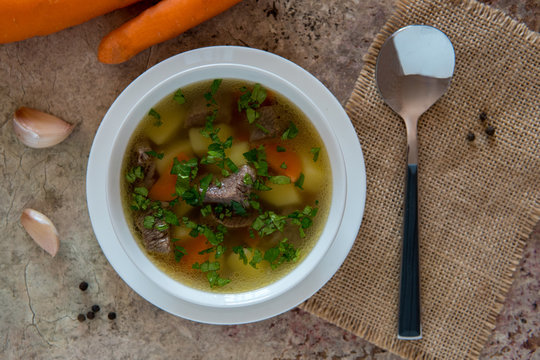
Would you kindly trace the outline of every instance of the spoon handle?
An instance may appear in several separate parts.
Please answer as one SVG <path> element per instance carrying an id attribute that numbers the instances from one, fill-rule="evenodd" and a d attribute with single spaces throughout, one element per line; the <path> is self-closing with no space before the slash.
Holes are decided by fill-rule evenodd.
<path id="1" fill-rule="evenodd" d="M 419 260 L 418 237 L 417 204 L 417 164 L 408 164 L 406 182 L 406 193 L 404 219 L 404 223 L 400 289 L 399 306 L 398 339 L 409 340 L 416 340 L 422 338 L 420 322 L 420 302 L 419 279 Z"/>

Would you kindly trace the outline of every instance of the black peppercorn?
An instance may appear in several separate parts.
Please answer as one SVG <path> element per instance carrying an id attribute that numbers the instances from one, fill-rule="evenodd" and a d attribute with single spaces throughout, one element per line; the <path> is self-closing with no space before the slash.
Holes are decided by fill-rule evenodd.
<path id="1" fill-rule="evenodd" d="M 116 317 L 116 313 L 114 312 L 109 312 L 108 317 L 110 320 L 114 320 Z"/>
<path id="2" fill-rule="evenodd" d="M 86 319 L 85 315 L 83 314 L 79 314 L 77 318 L 79 322 L 84 322 Z"/>
<path id="3" fill-rule="evenodd" d="M 480 121 L 483 122 L 487 119 L 487 114 L 483 111 L 482 111 L 479 116 Z"/>
<path id="4" fill-rule="evenodd" d="M 82 291 L 86 291 L 88 287 L 88 283 L 84 281 L 79 284 L 79 289 Z"/>
<path id="5" fill-rule="evenodd" d="M 91 320 L 94 319 L 95 315 L 95 313 L 91 311 L 87 313 L 86 316 L 87 318 Z"/>
<path id="6" fill-rule="evenodd" d="M 493 136 L 495 132 L 495 128 L 493 126 L 489 125 L 485 130 L 486 134 L 489 136 Z"/>
<path id="7" fill-rule="evenodd" d="M 473 141 L 475 140 L 475 136 L 474 133 L 470 132 L 469 132 L 466 137 L 467 140 L 472 142 Z"/>
<path id="8" fill-rule="evenodd" d="M 101 311 L 100 310 L 100 309 L 99 305 L 93 305 L 92 308 L 91 308 L 94 313 L 97 312 Z"/>

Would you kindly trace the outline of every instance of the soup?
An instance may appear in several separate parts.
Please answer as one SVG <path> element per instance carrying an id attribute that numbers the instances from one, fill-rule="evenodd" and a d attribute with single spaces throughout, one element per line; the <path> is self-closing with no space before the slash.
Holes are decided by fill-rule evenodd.
<path id="1" fill-rule="evenodd" d="M 303 260 L 315 244 L 324 227 L 329 210 L 331 195 L 331 177 L 329 159 L 319 134 L 301 111 L 285 97 L 258 84 L 232 79 L 218 79 L 193 84 L 177 90 L 151 108 L 130 139 L 123 162 L 122 190 L 124 210 L 132 232 L 142 249 L 156 266 L 175 280 L 197 289 L 231 293 L 253 290 L 267 285 L 284 276 Z"/>

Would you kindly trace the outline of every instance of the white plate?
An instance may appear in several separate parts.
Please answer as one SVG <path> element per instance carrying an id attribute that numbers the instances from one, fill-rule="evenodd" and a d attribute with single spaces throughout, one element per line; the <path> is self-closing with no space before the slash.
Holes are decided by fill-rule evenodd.
<path id="1" fill-rule="evenodd" d="M 145 72 L 134 81 L 120 94 L 107 113 L 98 130 L 90 153 L 87 171 L 87 197 L 88 207 L 95 234 L 105 255 L 120 277 L 136 292 L 151 303 L 172 314 L 195 321 L 213 324 L 238 324 L 258 321 L 277 315 L 294 307 L 309 298 L 329 280 L 344 261 L 354 242 L 363 216 L 366 194 L 366 179 L 363 155 L 356 133 L 343 108 L 331 93 L 317 79 L 295 64 L 274 54 L 250 48 L 225 46 L 196 49 L 170 58 Z M 224 310 L 189 303 L 173 296 L 156 285 L 133 264 L 123 249 L 115 235 L 106 201 L 106 192 L 107 182 L 105 161 L 111 156 L 113 141 L 121 123 L 114 120 L 124 117 L 127 109 L 131 108 L 148 90 L 173 75 L 192 68 L 215 63 L 228 63 L 252 66 L 277 74 L 303 90 L 318 106 L 327 119 L 332 119 L 332 126 L 339 141 L 344 155 L 347 175 L 347 198 L 343 220 L 337 235 L 325 257 L 300 285 L 288 292 L 262 303 Z"/>

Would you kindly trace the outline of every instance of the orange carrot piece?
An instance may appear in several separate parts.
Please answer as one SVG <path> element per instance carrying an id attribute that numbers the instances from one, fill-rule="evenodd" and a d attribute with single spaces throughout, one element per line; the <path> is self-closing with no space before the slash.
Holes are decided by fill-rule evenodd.
<path id="1" fill-rule="evenodd" d="M 176 185 L 177 175 L 170 174 L 174 161 L 170 163 L 169 171 L 161 175 L 158 179 L 150 189 L 148 195 L 149 199 L 160 201 L 172 201 L 175 196 L 175 189 Z M 189 158 L 185 153 L 181 153 L 176 157 L 179 161 L 188 160 Z"/>
<path id="2" fill-rule="evenodd" d="M 206 237 L 202 235 L 198 235 L 197 237 L 178 241 L 177 244 L 182 247 L 186 250 L 186 254 L 182 257 L 180 261 L 180 265 L 185 269 L 192 269 L 192 265 L 196 262 L 200 264 L 204 262 L 209 259 L 209 253 L 201 254 L 198 253 L 202 251 L 211 247 L 211 244 L 207 241 Z"/>
<path id="3" fill-rule="evenodd" d="M 299 177 L 302 170 L 302 166 L 300 157 L 296 153 L 292 151 L 287 147 L 282 144 L 273 142 L 271 143 L 265 143 L 264 145 L 267 157 L 267 161 L 270 168 L 278 174 L 288 176 L 293 182 L 298 180 Z M 281 146 L 287 150 L 283 152 L 277 152 L 277 146 Z M 281 167 L 284 162 L 286 167 L 285 169 Z"/>
<path id="4" fill-rule="evenodd" d="M 143 12 L 138 16 L 114 30 L 103 38 L 98 49 L 98 60 L 104 63 L 117 64 L 126 61 L 141 51 L 153 45 L 173 38 L 193 27 L 217 15 L 231 7 L 242 0 L 163 0 Z"/>
<path id="5" fill-rule="evenodd" d="M 61 0 L 49 1 L 51 0 L 0 0 L 0 43 L 8 43 L 23 40 L 35 36 L 43 36 L 80 24 L 93 18 L 140 1 L 140 0 Z"/>

